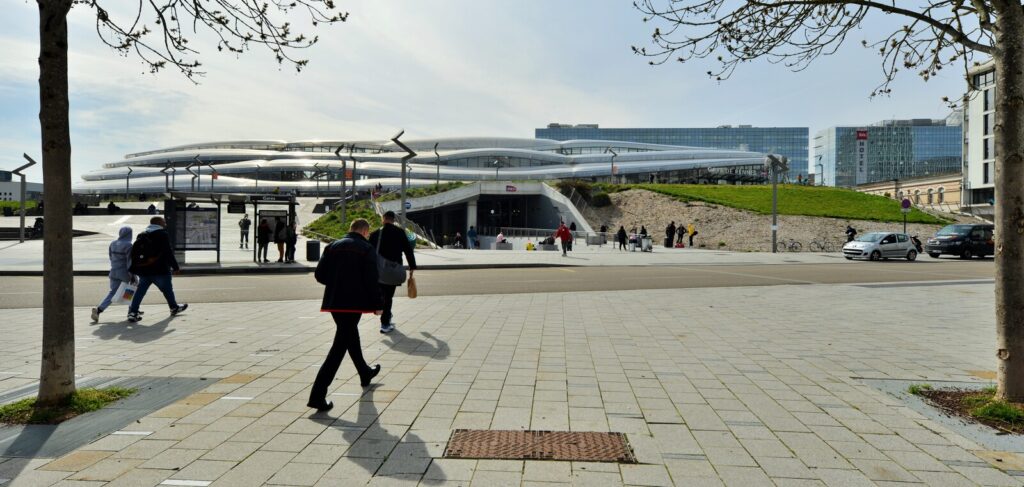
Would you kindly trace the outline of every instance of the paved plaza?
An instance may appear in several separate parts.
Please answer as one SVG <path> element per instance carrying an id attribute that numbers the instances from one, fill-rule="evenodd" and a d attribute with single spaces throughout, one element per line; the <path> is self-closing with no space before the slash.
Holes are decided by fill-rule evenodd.
<path id="1" fill-rule="evenodd" d="M 323 415 L 305 407 L 312 379 L 329 346 L 334 326 L 315 301 L 203 304 L 171 319 L 156 298 L 142 323 L 133 326 L 114 320 L 89 325 L 87 308 L 77 309 L 78 373 L 84 377 L 206 377 L 210 386 L 61 458 L 7 459 L 0 462 L 2 485 L 196 485 L 233 486 L 268 485 L 633 485 L 848 486 L 871 485 L 1021 485 L 1014 454 L 1001 454 L 1003 470 L 992 466 L 994 454 L 862 382 L 861 378 L 883 379 L 981 381 L 993 371 L 994 330 L 992 284 L 929 285 L 824 285 L 401 298 L 396 300 L 397 333 L 381 336 L 369 316 L 361 323 L 367 359 L 384 365 L 375 388 L 362 390 L 347 359 L 330 392 L 336 408 Z M 639 464 L 443 459 L 446 440 L 458 428 L 625 432 Z M 0 392 L 33 383 L 39 368 L 40 309 L 0 309 Z"/>

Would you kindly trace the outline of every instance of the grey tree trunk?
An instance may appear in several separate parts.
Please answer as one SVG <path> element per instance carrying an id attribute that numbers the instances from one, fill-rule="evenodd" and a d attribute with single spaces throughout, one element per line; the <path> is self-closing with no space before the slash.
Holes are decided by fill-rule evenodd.
<path id="1" fill-rule="evenodd" d="M 992 3 L 997 6 L 995 32 L 996 38 L 994 56 L 996 73 L 995 168 L 995 200 L 996 276 L 995 285 L 998 371 L 998 393 L 1001 398 L 1018 402 L 1024 401 L 1024 183 L 1024 71 L 1024 14 L 1018 0 Z"/>
<path id="2" fill-rule="evenodd" d="M 40 52 L 39 57 L 40 119 L 44 192 L 44 242 L 43 261 L 44 275 L 42 356 L 38 405 L 50 405 L 63 401 L 75 391 L 74 311 L 72 261 L 72 209 L 70 164 L 71 152 L 69 121 L 67 15 L 71 7 L 71 0 L 37 0 L 39 11 Z"/>

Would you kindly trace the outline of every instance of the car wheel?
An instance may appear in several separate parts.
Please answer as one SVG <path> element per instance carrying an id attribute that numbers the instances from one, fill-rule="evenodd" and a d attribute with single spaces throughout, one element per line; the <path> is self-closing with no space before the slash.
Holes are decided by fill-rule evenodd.
<path id="1" fill-rule="evenodd" d="M 849 256 L 845 256 L 845 259 L 848 260 L 853 260 L 853 258 Z"/>
<path id="2" fill-rule="evenodd" d="M 940 254 L 938 253 L 929 253 L 928 255 L 932 258 L 936 258 L 936 259 L 940 257 Z"/>
<path id="3" fill-rule="evenodd" d="M 905 258 L 909 261 L 915 261 L 918 255 L 917 251 L 915 250 L 910 250 Z"/>
<path id="4" fill-rule="evenodd" d="M 960 257 L 962 259 L 971 259 L 973 256 L 973 252 L 969 249 L 965 249 L 961 252 Z"/>
<path id="5" fill-rule="evenodd" d="M 876 250 L 871 253 L 869 257 L 871 261 L 876 261 L 880 260 L 881 256 L 880 251 Z"/>

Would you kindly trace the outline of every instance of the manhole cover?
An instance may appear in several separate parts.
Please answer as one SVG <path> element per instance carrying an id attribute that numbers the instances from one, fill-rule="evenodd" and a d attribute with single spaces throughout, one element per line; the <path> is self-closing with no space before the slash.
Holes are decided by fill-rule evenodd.
<path id="1" fill-rule="evenodd" d="M 623 433 L 586 432 L 520 431 L 485 430 L 472 430 L 460 429 L 454 431 L 449 441 L 444 457 L 449 458 L 477 459 L 550 460 L 629 463 L 636 463 L 636 459 Z"/>

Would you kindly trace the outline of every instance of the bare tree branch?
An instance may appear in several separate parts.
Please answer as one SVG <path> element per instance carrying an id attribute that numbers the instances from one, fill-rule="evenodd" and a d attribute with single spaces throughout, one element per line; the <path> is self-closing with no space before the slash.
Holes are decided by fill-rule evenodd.
<path id="1" fill-rule="evenodd" d="M 318 42 L 318 37 L 294 32 L 291 23 L 277 20 L 296 9 L 304 10 L 314 28 L 320 25 L 346 21 L 349 13 L 337 12 L 334 0 L 273 0 L 260 2 L 255 0 L 137 0 L 138 6 L 133 20 L 125 22 L 115 19 L 102 4 L 103 0 L 76 0 L 74 4 L 92 8 L 96 14 L 96 30 L 102 42 L 124 55 L 135 53 L 149 68 L 152 73 L 171 65 L 193 81 L 205 73 L 197 69 L 202 65 L 198 60 L 200 52 L 189 45 L 193 39 L 183 30 L 183 20 L 191 23 L 191 34 L 198 35 L 204 30 L 216 36 L 218 50 L 242 54 L 256 44 L 270 50 L 279 64 L 290 64 L 300 71 L 309 61 L 292 56 L 295 51 L 313 46 Z M 152 28 L 143 21 L 148 16 L 156 27 Z"/>

